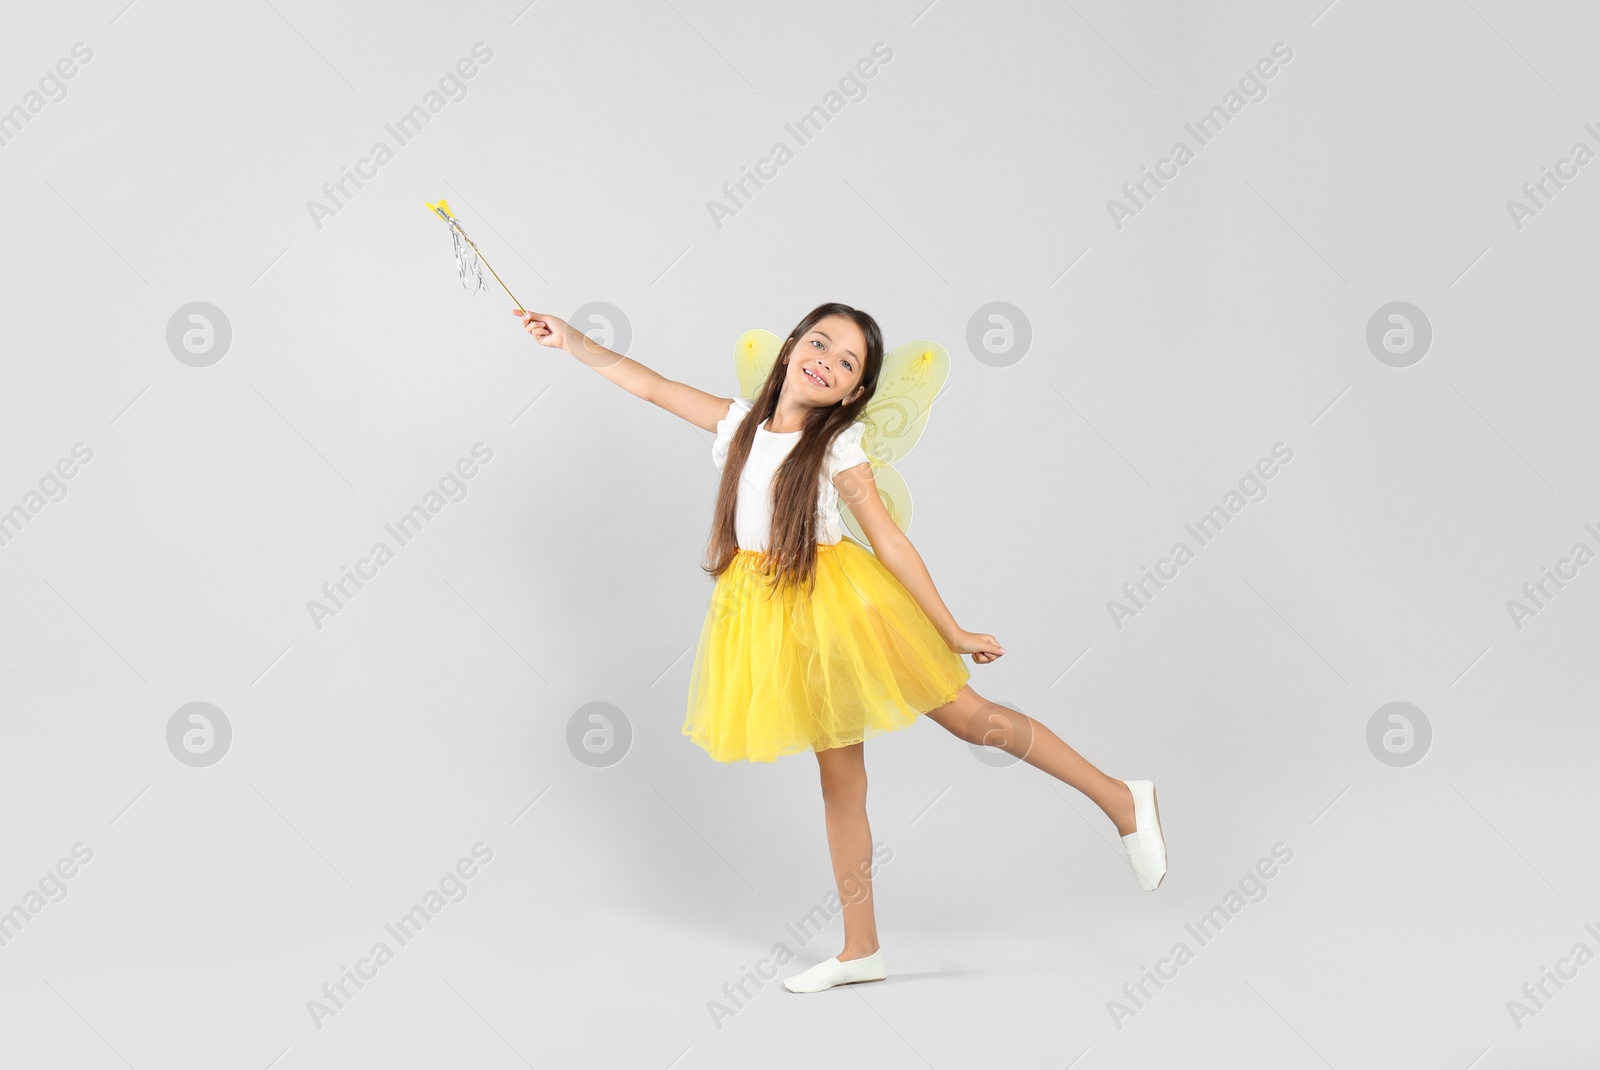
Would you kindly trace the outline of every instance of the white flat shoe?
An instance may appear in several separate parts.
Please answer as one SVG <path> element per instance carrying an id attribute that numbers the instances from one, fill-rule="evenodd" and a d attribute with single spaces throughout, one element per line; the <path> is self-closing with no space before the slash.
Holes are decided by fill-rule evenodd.
<path id="1" fill-rule="evenodd" d="M 783 980 L 784 985 L 790 992 L 805 993 L 822 991 L 837 985 L 882 980 L 887 976 L 881 947 L 871 955 L 841 962 L 838 958 L 834 957 L 817 964 L 801 973 Z"/>
<path id="2" fill-rule="evenodd" d="M 1159 886 L 1167 871 L 1166 849 L 1161 830 L 1153 783 L 1148 780 L 1125 781 L 1133 796 L 1136 830 L 1121 838 L 1140 888 L 1146 891 L 1153 891 Z"/>

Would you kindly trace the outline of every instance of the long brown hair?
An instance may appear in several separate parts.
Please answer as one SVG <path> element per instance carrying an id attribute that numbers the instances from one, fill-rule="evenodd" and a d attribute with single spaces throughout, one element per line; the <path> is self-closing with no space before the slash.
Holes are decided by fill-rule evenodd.
<path id="1" fill-rule="evenodd" d="M 754 397 L 752 407 L 734 431 L 723 468 L 711 528 L 708 557 L 712 564 L 701 567 L 716 578 L 730 566 L 737 550 L 736 505 L 742 473 L 758 427 L 775 413 L 788 370 L 788 359 L 795 346 L 817 322 L 830 315 L 846 316 L 855 322 L 866 340 L 860 383 L 863 391 L 853 402 L 814 407 L 806 416 L 800 438 L 784 459 L 772 480 L 773 516 L 763 570 L 770 578 L 770 587 L 806 584 L 814 588 L 817 538 L 816 515 L 823 467 L 834 438 L 856 420 L 875 393 L 883 358 L 882 333 L 871 315 L 847 305 L 833 301 L 818 306 L 800 320 L 785 340 L 766 379 Z"/>

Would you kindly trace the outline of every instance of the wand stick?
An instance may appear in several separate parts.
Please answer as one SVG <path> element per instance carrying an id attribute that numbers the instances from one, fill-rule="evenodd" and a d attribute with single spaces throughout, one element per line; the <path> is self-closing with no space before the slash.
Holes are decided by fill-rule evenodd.
<path id="1" fill-rule="evenodd" d="M 472 240 L 466 233 L 451 211 L 446 200 L 442 199 L 436 204 L 424 203 L 427 208 L 450 225 L 453 233 L 466 242 L 477 262 L 488 268 L 491 274 L 516 304 L 519 311 L 528 312 L 500 278 Z M 458 250 L 458 267 L 461 273 L 463 285 L 466 286 L 467 274 L 470 265 L 462 263 Z M 483 288 L 481 272 L 477 272 L 479 289 Z"/>

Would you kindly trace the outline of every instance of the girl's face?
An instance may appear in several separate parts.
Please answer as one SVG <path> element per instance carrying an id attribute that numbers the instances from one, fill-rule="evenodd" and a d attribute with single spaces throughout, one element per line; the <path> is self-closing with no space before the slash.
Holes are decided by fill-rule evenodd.
<path id="1" fill-rule="evenodd" d="M 815 406 L 829 406 L 842 401 L 849 402 L 858 397 L 867 343 L 863 334 L 851 318 L 832 314 L 820 320 L 796 342 L 789 356 L 785 387 L 793 396 Z"/>

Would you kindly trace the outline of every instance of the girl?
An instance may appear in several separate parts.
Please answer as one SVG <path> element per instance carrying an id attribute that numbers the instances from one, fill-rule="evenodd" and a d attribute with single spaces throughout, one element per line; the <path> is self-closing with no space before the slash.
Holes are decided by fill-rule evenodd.
<path id="1" fill-rule="evenodd" d="M 1166 854 L 1152 782 L 1116 780 L 1101 772 L 1038 720 L 985 700 L 970 687 L 962 653 L 988 665 L 1006 652 L 992 635 L 963 630 L 943 603 L 919 554 L 888 513 L 876 490 L 858 416 L 873 397 L 884 355 L 880 329 L 871 316 L 844 304 L 828 302 L 809 312 L 785 339 L 769 375 L 753 399 L 720 397 L 666 377 L 596 343 L 555 316 L 513 310 L 539 344 L 569 352 L 614 383 L 716 435 L 711 454 L 721 473 L 706 570 L 717 579 L 700 636 L 682 731 L 718 761 L 771 761 L 782 755 L 811 749 L 818 759 L 830 852 L 844 917 L 844 944 L 838 955 L 785 980 L 790 992 L 808 992 L 887 977 L 875 927 L 862 741 L 927 718 L 968 743 L 999 747 L 1075 787 L 1104 811 L 1119 833 L 1141 889 L 1154 890 L 1166 874 Z M 873 552 L 841 536 L 840 494 L 867 535 Z"/>

